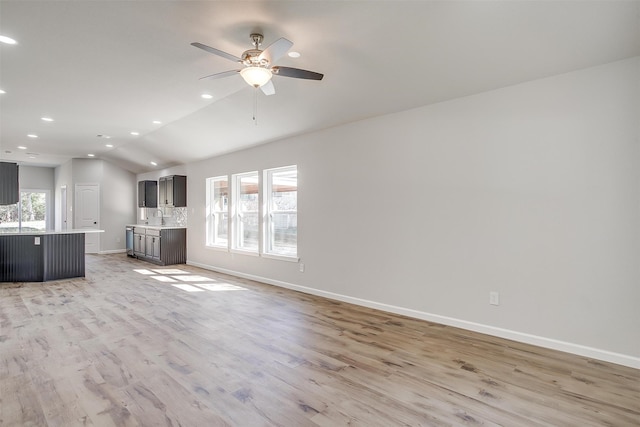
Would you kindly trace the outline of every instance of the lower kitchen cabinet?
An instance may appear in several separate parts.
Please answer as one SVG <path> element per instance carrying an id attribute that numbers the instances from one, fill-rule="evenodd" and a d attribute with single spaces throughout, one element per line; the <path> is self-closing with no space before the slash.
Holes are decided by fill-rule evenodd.
<path id="1" fill-rule="evenodd" d="M 164 228 L 142 227 L 136 226 L 134 229 L 134 256 L 140 259 L 161 265 L 183 264 L 186 263 L 186 228 Z"/>
<path id="2" fill-rule="evenodd" d="M 159 261 L 161 252 L 161 230 L 147 229 L 146 237 L 145 254 L 146 257 L 150 258 L 154 261 Z"/>

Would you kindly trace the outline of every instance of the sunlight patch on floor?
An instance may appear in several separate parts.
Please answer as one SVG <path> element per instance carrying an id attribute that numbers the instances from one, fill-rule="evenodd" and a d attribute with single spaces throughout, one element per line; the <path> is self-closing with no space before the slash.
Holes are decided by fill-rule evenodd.
<path id="1" fill-rule="evenodd" d="M 179 281 L 175 279 L 167 276 L 151 276 L 151 278 L 161 282 L 176 282 Z"/>
<path id="2" fill-rule="evenodd" d="M 172 284 L 171 286 L 175 287 L 188 292 L 203 292 L 206 290 L 187 284 Z"/>
<path id="3" fill-rule="evenodd" d="M 247 290 L 246 288 L 228 283 L 218 282 L 217 280 L 204 276 L 193 274 L 187 271 L 175 268 L 165 268 L 163 269 L 134 269 L 133 271 L 142 275 L 148 276 L 159 282 L 169 283 L 176 288 L 188 292 L 200 292 L 209 291 L 213 292 Z"/>
<path id="4" fill-rule="evenodd" d="M 210 291 L 227 291 L 248 290 L 242 287 L 226 283 L 220 283 L 210 284 L 206 283 L 202 284 L 203 283 L 193 284 L 198 287 L 203 288 Z"/>
<path id="5" fill-rule="evenodd" d="M 146 275 L 150 275 L 157 274 L 150 270 L 144 269 L 134 269 L 133 271 L 138 273 L 141 274 Z"/>
<path id="6" fill-rule="evenodd" d="M 189 272 L 182 270 L 173 268 L 171 269 L 168 268 L 164 269 L 153 269 L 152 271 L 158 274 L 175 275 L 190 274 Z"/>
<path id="7" fill-rule="evenodd" d="M 179 280 L 186 282 L 216 282 L 216 280 L 207 277 L 196 275 L 185 275 L 183 276 L 173 276 L 174 279 Z"/>

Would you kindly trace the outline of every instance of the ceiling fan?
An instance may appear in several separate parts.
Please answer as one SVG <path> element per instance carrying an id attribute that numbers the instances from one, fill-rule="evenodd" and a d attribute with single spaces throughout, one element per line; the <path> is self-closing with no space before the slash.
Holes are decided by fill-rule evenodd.
<path id="1" fill-rule="evenodd" d="M 244 65 L 244 68 L 216 73 L 200 78 L 203 79 L 214 79 L 232 76 L 239 73 L 249 85 L 262 90 L 265 95 L 275 95 L 275 89 L 271 80 L 273 75 L 303 79 L 316 80 L 322 80 L 323 74 L 296 68 L 273 65 L 280 58 L 293 46 L 292 42 L 285 38 L 280 38 L 263 50 L 259 50 L 263 40 L 263 35 L 258 33 L 251 33 L 250 38 L 254 48 L 247 50 L 239 57 L 197 42 L 191 43 L 191 45 L 211 53 Z"/>

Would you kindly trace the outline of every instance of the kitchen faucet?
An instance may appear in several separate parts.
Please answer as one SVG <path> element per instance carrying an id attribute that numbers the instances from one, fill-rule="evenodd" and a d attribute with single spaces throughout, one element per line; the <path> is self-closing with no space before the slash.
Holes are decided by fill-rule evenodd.
<path id="1" fill-rule="evenodd" d="M 164 216 L 163 212 L 161 208 L 157 208 L 156 211 L 156 215 L 154 216 L 158 217 L 157 213 L 160 212 L 161 224 L 159 225 L 163 226 L 164 224 Z"/>

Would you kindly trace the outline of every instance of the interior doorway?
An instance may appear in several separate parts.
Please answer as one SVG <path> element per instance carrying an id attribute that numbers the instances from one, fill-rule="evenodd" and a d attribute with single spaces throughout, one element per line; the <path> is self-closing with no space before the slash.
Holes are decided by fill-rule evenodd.
<path id="1" fill-rule="evenodd" d="M 74 227 L 78 229 L 100 229 L 100 186 L 97 184 L 77 184 L 75 187 L 75 204 Z M 85 233 L 85 253 L 98 253 L 100 249 L 100 233 Z"/>

